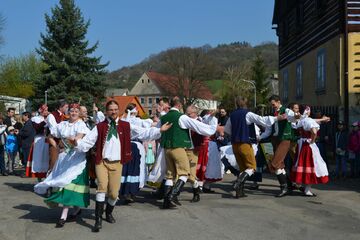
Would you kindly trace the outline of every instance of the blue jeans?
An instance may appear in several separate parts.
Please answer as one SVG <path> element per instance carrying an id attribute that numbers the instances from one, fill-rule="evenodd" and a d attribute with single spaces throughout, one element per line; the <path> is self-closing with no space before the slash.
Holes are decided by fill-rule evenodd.
<path id="1" fill-rule="evenodd" d="M 341 156 L 337 154 L 336 155 L 336 172 L 335 170 L 336 176 L 341 176 L 339 175 L 340 173 L 340 166 L 341 168 L 341 175 L 345 177 L 346 176 L 347 168 L 347 161 L 346 163 L 347 157 L 345 156 Z"/>
<path id="2" fill-rule="evenodd" d="M 9 173 L 13 173 L 15 164 L 15 160 L 17 152 L 8 152 L 8 169 Z"/>
<path id="3" fill-rule="evenodd" d="M 4 150 L 4 146 L 2 145 L 0 145 L 0 171 L 1 173 L 5 173 L 6 171 L 5 165 Z"/>
<path id="4" fill-rule="evenodd" d="M 30 152 L 31 147 L 22 147 L 23 158 L 22 161 L 23 166 L 26 168 L 28 159 Z"/>

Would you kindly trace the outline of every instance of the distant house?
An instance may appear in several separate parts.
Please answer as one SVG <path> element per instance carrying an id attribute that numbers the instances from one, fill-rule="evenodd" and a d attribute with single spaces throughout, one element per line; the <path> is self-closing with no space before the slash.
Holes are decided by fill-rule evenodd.
<path id="1" fill-rule="evenodd" d="M 11 108 L 15 108 L 15 112 L 16 114 L 20 114 L 30 109 L 30 103 L 27 99 L 16 97 L 0 95 L 0 103 L 1 101 L 4 105 L 5 109 Z"/>
<path id="2" fill-rule="evenodd" d="M 125 110 L 128 104 L 130 103 L 134 103 L 136 106 L 138 112 L 138 116 L 140 117 L 144 117 L 146 114 L 146 113 L 138 98 L 135 96 L 116 96 L 112 97 L 107 97 L 107 101 L 111 100 L 115 100 L 119 105 L 119 114 L 121 115 L 125 113 Z"/>
<path id="3" fill-rule="evenodd" d="M 325 114 L 330 108 L 340 119 L 350 122 L 359 120 L 360 114 L 360 1 L 348 0 L 275 0 L 273 19 L 273 25 L 279 40 L 279 80 L 280 96 L 284 102 L 300 102 L 319 107 Z"/>
<path id="4" fill-rule="evenodd" d="M 143 74 L 135 85 L 128 94 L 134 96 L 139 96 L 140 102 L 143 106 L 145 111 L 150 115 L 156 112 L 156 105 L 162 97 L 173 97 L 179 95 L 178 90 L 177 83 L 177 79 L 172 76 L 166 75 L 152 71 L 148 71 Z M 201 84 L 197 87 L 197 91 L 195 97 L 197 98 L 196 103 L 199 107 L 203 109 L 207 108 L 211 109 L 216 108 L 217 103 L 214 99 L 213 95 L 207 86 Z M 187 88 L 188 90 L 188 86 L 184 86 L 185 92 Z"/>
<path id="5" fill-rule="evenodd" d="M 105 94 L 106 97 L 121 96 L 127 96 L 129 92 L 130 91 L 126 88 L 108 88 L 110 89 L 106 89 Z"/>

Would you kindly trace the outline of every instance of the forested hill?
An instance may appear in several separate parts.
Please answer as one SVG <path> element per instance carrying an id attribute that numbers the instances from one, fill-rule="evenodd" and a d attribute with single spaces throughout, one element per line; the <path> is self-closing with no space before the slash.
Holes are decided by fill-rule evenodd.
<path id="1" fill-rule="evenodd" d="M 204 49 L 213 63 L 212 65 L 215 69 L 211 71 L 211 74 L 207 80 L 224 80 L 224 71 L 231 66 L 240 66 L 248 63 L 253 60 L 257 52 L 261 53 L 265 63 L 268 73 L 276 72 L 278 67 L 278 47 L 276 43 L 270 42 L 264 43 L 256 46 L 252 46 L 248 43 L 244 42 L 236 42 L 228 44 L 219 44 L 216 48 L 206 44 L 200 48 Z M 107 84 L 113 88 L 126 88 L 131 89 L 143 73 L 149 69 L 160 72 L 167 72 L 162 57 L 168 51 L 164 51 L 157 54 L 152 55 L 138 64 L 122 68 L 112 72 L 107 75 Z"/>

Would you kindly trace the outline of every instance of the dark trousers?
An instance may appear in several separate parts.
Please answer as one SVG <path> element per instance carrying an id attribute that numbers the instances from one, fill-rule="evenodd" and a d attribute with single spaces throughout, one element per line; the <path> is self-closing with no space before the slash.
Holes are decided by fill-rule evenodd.
<path id="1" fill-rule="evenodd" d="M 4 146 L 2 145 L 0 145 L 0 171 L 1 173 L 5 173 L 6 171 L 5 165 L 4 150 Z"/>
<path id="2" fill-rule="evenodd" d="M 32 147 L 22 147 L 22 152 L 23 156 L 22 163 L 25 168 L 26 168 L 28 159 L 30 152 L 30 148 Z"/>

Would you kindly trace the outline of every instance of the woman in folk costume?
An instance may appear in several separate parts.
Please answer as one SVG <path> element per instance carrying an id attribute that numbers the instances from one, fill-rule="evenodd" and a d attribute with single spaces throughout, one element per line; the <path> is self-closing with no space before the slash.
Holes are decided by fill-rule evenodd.
<path id="1" fill-rule="evenodd" d="M 132 137 L 131 140 L 132 159 L 127 163 L 123 165 L 122 171 L 121 186 L 120 190 L 119 195 L 124 197 L 126 203 L 134 202 L 134 198 L 138 193 L 140 189 L 144 187 L 145 181 L 146 170 L 145 157 L 145 149 L 142 142 L 138 139 Z M 150 128 L 152 123 L 151 119 L 144 120 L 137 117 L 138 112 L 134 103 L 129 103 L 125 111 L 126 112 L 121 119 L 122 120 L 130 123 L 131 126 L 135 126 L 143 128 Z"/>
<path id="2" fill-rule="evenodd" d="M 39 182 L 43 178 L 45 178 L 49 168 L 49 146 L 46 140 L 46 122 L 45 120 L 49 113 L 47 105 L 44 104 L 38 109 L 39 115 L 31 118 L 32 124 L 35 129 L 36 133 L 33 144 L 30 151 L 29 157 L 26 168 L 26 177 L 33 177 L 38 178 Z"/>
<path id="3" fill-rule="evenodd" d="M 35 192 L 39 194 L 45 194 L 48 188 L 52 187 L 53 189 L 50 197 L 45 199 L 45 202 L 50 206 L 56 206 L 62 203 L 63 207 L 61 216 L 56 226 L 59 227 L 63 227 L 66 221 L 75 220 L 76 216 L 80 214 L 80 207 L 88 207 L 90 200 L 88 173 L 86 161 L 86 152 L 75 151 L 69 143 L 67 139 L 80 139 L 90 131 L 80 117 L 80 108 L 79 104 L 70 104 L 70 117 L 69 121 L 64 121 L 54 127 L 56 128 L 51 130 L 53 137 L 60 139 L 60 153 L 52 171 L 44 181 L 35 186 Z M 75 211 L 68 220 L 68 212 L 70 206 L 73 206 Z"/>
<path id="4" fill-rule="evenodd" d="M 331 119 L 327 118 L 319 119 L 315 120 L 309 117 L 310 115 L 310 107 L 306 106 L 301 109 L 302 116 L 296 125 L 300 135 L 297 148 L 296 160 L 293 165 L 291 173 L 291 180 L 297 184 L 303 184 L 305 187 L 304 195 L 312 197 L 317 195 L 311 192 L 311 184 L 328 183 L 328 172 L 326 164 L 322 157 L 321 158 L 320 152 L 315 142 L 317 135 L 317 133 L 320 127 L 318 123 L 320 121 L 328 121 Z"/>

